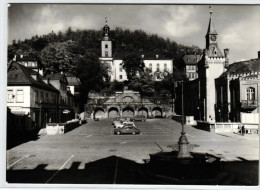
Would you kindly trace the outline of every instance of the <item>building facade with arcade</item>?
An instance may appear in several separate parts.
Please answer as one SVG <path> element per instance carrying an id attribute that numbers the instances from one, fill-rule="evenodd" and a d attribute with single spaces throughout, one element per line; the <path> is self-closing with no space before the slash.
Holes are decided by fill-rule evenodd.
<path id="1" fill-rule="evenodd" d="M 110 118 L 123 117 L 132 118 L 137 116 L 152 117 L 167 117 L 172 114 L 172 110 L 170 104 L 171 99 L 159 98 L 144 98 L 140 96 L 139 92 L 129 90 L 125 90 L 120 92 L 115 92 L 114 96 L 104 97 L 95 95 L 89 96 L 89 102 L 85 106 L 85 110 L 89 110 L 90 117 L 95 118 Z"/>

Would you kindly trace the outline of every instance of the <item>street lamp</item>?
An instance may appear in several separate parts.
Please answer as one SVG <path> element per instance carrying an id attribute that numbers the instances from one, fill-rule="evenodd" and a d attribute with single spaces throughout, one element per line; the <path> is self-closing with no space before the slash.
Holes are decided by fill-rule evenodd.
<path id="1" fill-rule="evenodd" d="M 182 126 L 182 129 L 181 136 L 180 136 L 178 144 L 179 144 L 179 150 L 177 158 L 184 159 L 188 159 L 192 158 L 192 154 L 191 156 L 188 145 L 189 143 L 187 138 L 185 134 L 184 125 L 184 108 L 183 91 L 183 81 L 181 81 L 182 87 L 182 124 L 181 122 Z"/>

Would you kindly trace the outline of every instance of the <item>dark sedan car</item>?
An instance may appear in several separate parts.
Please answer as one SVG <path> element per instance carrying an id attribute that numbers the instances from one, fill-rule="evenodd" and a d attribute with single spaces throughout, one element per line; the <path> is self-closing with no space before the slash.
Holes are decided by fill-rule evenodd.
<path id="1" fill-rule="evenodd" d="M 136 134 L 140 134 L 141 131 L 137 128 L 131 125 L 125 125 L 121 128 L 115 128 L 114 130 L 114 134 L 119 134 L 117 135 L 124 134 L 131 134 L 135 135 Z"/>

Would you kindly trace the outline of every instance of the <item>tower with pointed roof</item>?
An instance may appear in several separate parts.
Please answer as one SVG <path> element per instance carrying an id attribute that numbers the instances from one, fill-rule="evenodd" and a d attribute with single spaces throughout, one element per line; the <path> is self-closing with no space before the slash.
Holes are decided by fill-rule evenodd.
<path id="1" fill-rule="evenodd" d="M 101 41 L 101 57 L 107 57 L 111 58 L 113 54 L 112 53 L 112 42 L 109 36 L 109 31 L 110 29 L 108 25 L 107 24 L 107 20 L 106 18 L 106 23 L 104 27 L 103 28 L 103 37 Z"/>
<path id="2" fill-rule="evenodd" d="M 210 16 L 208 28 L 205 38 L 206 38 L 206 48 L 205 48 L 201 59 L 198 64 L 198 78 L 200 86 L 200 104 L 199 108 L 203 115 L 202 119 L 209 122 L 215 122 L 215 108 L 216 100 L 215 79 L 219 77 L 223 73 L 224 73 L 228 64 L 228 49 L 224 49 L 224 56 L 218 45 L 218 34 L 214 26 L 213 19 L 213 13 L 210 7 Z"/>

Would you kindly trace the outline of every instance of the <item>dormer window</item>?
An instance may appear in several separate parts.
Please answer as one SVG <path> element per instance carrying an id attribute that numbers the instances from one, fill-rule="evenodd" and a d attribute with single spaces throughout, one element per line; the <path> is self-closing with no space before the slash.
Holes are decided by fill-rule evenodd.
<path id="1" fill-rule="evenodd" d="M 108 44 L 105 44 L 105 48 L 108 48 Z"/>

